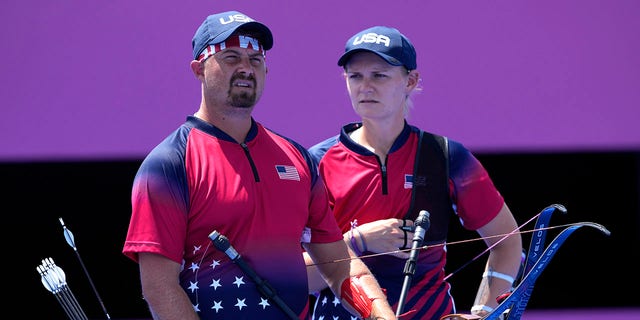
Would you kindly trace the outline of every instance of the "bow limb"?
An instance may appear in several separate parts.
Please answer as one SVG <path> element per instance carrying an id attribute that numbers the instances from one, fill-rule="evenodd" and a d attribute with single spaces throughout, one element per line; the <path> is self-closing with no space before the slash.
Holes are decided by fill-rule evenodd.
<path id="1" fill-rule="evenodd" d="M 549 224 L 549 222 L 554 212 L 559 212 L 565 214 L 567 211 L 565 207 L 559 204 L 553 204 L 542 210 L 537 219 L 535 225 L 534 230 L 536 230 L 532 235 L 530 244 L 523 269 L 521 271 L 522 278 L 529 273 L 533 265 L 537 262 L 540 257 L 540 254 L 545 245 L 547 230 L 546 228 Z"/>
<path id="2" fill-rule="evenodd" d="M 481 319 L 492 320 L 498 320 L 505 312 L 507 315 L 506 319 L 511 320 L 519 320 L 526 307 L 532 292 L 535 283 L 543 270 L 544 270 L 559 248 L 574 231 L 585 226 L 592 227 L 600 231 L 606 235 L 610 235 L 610 231 L 603 226 L 599 224 L 591 222 L 581 222 L 566 228 L 556 236 L 532 266 L 530 272 L 525 275 L 521 282 L 511 294 L 490 313 Z"/>

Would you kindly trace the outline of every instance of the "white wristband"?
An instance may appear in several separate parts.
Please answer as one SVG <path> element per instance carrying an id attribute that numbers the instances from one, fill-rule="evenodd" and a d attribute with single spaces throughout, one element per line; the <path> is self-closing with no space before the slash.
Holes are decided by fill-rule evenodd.
<path id="1" fill-rule="evenodd" d="M 483 278 L 486 277 L 492 277 L 501 279 L 506 281 L 510 283 L 511 284 L 513 284 L 515 280 L 514 279 L 512 276 L 495 271 L 485 271 L 482 276 Z"/>
<path id="2" fill-rule="evenodd" d="M 492 312 L 494 309 L 488 306 L 484 305 L 476 305 L 472 306 L 472 307 L 470 311 L 473 312 L 475 312 L 484 311 L 488 313 Z"/>

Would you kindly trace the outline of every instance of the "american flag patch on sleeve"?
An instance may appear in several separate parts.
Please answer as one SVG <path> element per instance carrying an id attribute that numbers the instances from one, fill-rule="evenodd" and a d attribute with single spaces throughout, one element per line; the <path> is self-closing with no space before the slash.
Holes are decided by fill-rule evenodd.
<path id="1" fill-rule="evenodd" d="M 287 180 L 291 180 L 300 181 L 300 177 L 296 167 L 292 166 L 282 165 L 276 165 L 275 167 L 277 172 L 280 179 Z"/>

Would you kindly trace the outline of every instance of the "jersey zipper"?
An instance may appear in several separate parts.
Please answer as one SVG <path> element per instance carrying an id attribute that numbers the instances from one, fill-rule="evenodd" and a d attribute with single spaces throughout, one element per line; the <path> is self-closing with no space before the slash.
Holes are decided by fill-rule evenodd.
<path id="1" fill-rule="evenodd" d="M 380 159 L 376 154 L 376 157 L 380 165 L 381 174 L 382 178 L 382 192 L 383 196 L 388 194 L 387 177 L 387 168 L 386 164 L 388 160 L 388 156 L 385 156 L 385 164 L 383 164 L 380 160 Z"/>
<path id="2" fill-rule="evenodd" d="M 261 181 L 260 180 L 257 169 L 249 151 L 248 146 L 243 142 L 244 143 L 240 143 L 241 147 L 242 147 L 247 158 L 251 166 L 255 181 L 257 182 Z"/>

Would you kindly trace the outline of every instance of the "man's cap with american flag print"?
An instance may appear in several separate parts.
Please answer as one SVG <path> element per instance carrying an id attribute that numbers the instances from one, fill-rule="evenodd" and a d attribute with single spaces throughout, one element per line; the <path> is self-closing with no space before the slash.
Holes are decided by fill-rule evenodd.
<path id="1" fill-rule="evenodd" d="M 263 49 L 268 50 L 272 48 L 273 44 L 273 36 L 269 28 L 265 25 L 254 20 L 241 12 L 235 11 L 228 11 L 209 15 L 196 31 L 192 40 L 193 56 L 195 61 L 208 46 L 223 42 L 238 30 L 245 32 L 258 39 Z"/>

